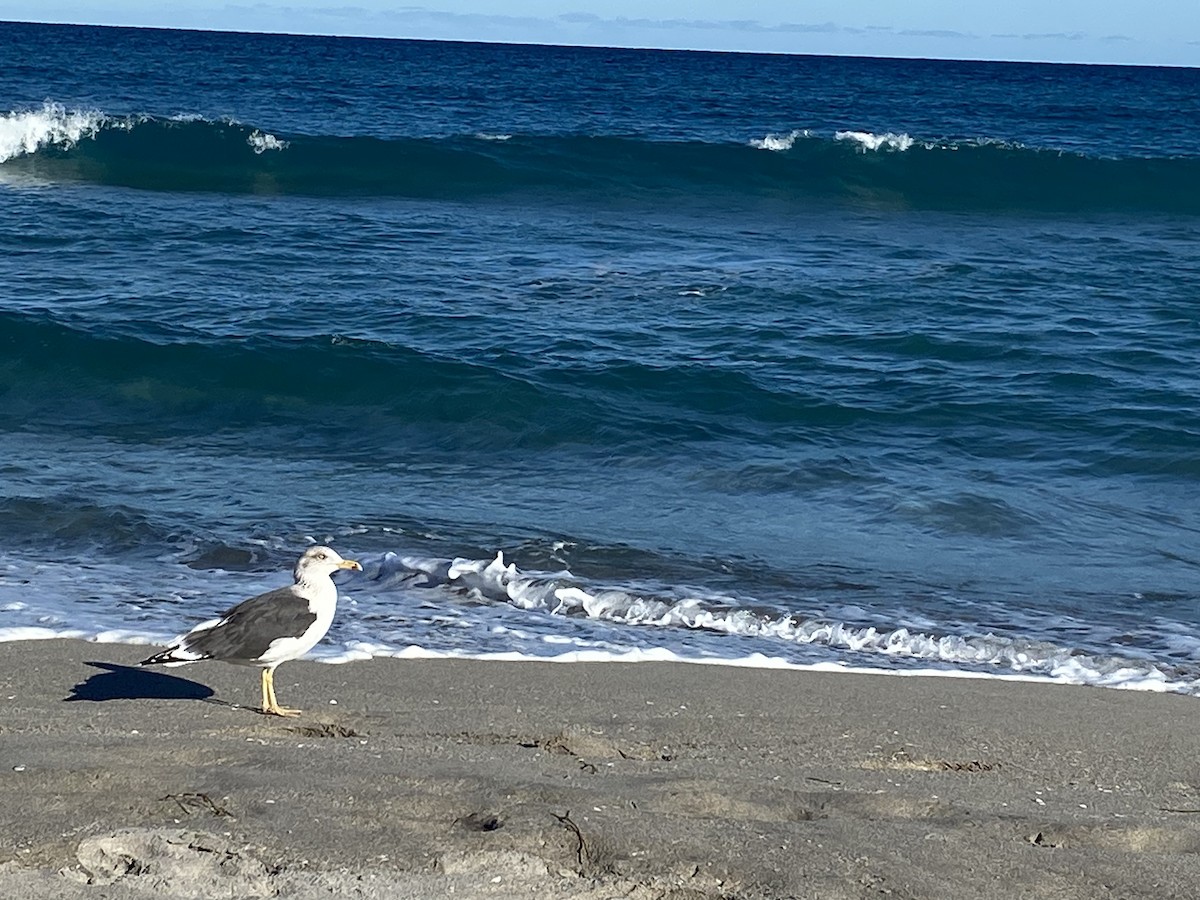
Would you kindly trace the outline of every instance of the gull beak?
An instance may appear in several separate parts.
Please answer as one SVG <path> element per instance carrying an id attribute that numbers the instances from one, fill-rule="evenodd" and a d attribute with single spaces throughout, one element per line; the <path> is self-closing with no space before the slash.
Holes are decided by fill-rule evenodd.
<path id="1" fill-rule="evenodd" d="M 362 567 L 361 564 L 354 560 L 343 559 L 338 565 L 338 568 L 362 571 Z"/>

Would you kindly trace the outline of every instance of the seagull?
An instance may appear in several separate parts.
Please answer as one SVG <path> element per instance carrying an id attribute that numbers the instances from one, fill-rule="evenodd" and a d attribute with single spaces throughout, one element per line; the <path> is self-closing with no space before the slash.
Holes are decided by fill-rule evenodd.
<path id="1" fill-rule="evenodd" d="M 214 619 L 202 623 L 175 640 L 168 648 L 140 662 L 140 666 L 155 665 L 176 666 L 212 659 L 245 666 L 256 666 L 262 668 L 262 713 L 280 716 L 299 716 L 300 710 L 278 706 L 273 685 L 273 671 L 283 662 L 300 657 L 313 648 L 328 631 L 336 609 L 337 589 L 330 576 L 340 569 L 362 570 L 358 561 L 344 559 L 328 546 L 314 546 L 307 549 L 297 562 L 293 572 L 295 583 L 245 600 Z"/>

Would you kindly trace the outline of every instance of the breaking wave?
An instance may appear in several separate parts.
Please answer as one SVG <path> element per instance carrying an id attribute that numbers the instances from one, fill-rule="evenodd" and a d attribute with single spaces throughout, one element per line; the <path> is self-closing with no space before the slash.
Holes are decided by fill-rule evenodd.
<path id="1" fill-rule="evenodd" d="M 1200 694 L 1200 675 L 1179 666 L 1163 667 L 1148 654 L 1117 657 L 1039 640 L 985 633 L 967 634 L 883 624 L 865 624 L 839 620 L 836 616 L 789 613 L 729 597 L 658 593 L 625 585 L 602 586 L 583 583 L 569 572 L 531 573 L 520 570 L 500 553 L 493 559 L 436 559 L 388 554 L 365 562 L 364 592 L 437 588 L 478 602 L 502 604 L 520 610 L 554 617 L 581 618 L 647 629 L 685 629 L 742 639 L 717 657 L 739 658 L 750 649 L 762 658 L 811 663 L 807 657 L 790 654 L 788 649 L 821 648 L 833 651 L 841 664 L 893 669 L 903 662 L 979 674 L 1033 676 L 1066 683 Z M 364 641 L 349 641 L 345 649 L 371 655 L 392 655 L 396 648 Z M 560 647 L 566 641 L 553 634 L 542 639 Z M 619 650 L 625 645 L 605 644 L 607 650 Z"/>
<path id="2" fill-rule="evenodd" d="M 605 136 L 473 133 L 441 138 L 314 135 L 271 131 L 235 121 L 188 116 L 112 116 L 97 110 L 69 110 L 50 102 L 40 109 L 10 112 L 0 118 L 0 179 L 91 183 L 154 190 L 346 196 L 432 197 L 442 199 L 494 197 L 604 202 L 620 199 L 672 196 L 693 202 L 765 199 L 810 206 L 827 202 L 944 209 L 1019 208 L 1078 211 L 1128 208 L 1200 213 L 1200 158 L 1099 157 L 990 139 L 929 140 L 905 133 L 846 129 L 823 135 L 802 129 L 751 139 L 742 144 Z"/>

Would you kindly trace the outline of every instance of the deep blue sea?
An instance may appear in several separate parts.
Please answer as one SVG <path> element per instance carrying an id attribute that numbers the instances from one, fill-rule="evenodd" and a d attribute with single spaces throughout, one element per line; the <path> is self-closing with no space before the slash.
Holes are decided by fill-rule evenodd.
<path id="1" fill-rule="evenodd" d="M 691 660 L 1031 677 L 1200 693 L 1200 122 L 1200 70 L 665 52 L 0 24 L 0 638 L 75 635 L 140 642 L 165 640 L 255 592 L 282 584 L 304 546 L 319 539 L 366 568 L 342 582 L 339 616 L 318 654 L 332 661 L 394 653 Z"/>

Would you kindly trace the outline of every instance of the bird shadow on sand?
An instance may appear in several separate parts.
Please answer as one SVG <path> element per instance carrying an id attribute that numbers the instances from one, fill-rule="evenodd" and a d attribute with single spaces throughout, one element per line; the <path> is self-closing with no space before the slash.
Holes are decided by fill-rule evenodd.
<path id="1" fill-rule="evenodd" d="M 64 701 L 87 701 L 100 702 L 112 700 L 129 699 L 197 700 L 227 706 L 232 704 L 214 698 L 215 691 L 207 686 L 191 680 L 146 669 L 105 662 L 87 661 L 85 665 L 104 670 L 73 686 L 70 694 Z"/>

